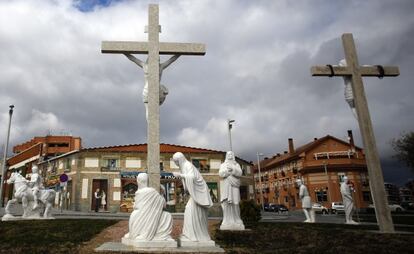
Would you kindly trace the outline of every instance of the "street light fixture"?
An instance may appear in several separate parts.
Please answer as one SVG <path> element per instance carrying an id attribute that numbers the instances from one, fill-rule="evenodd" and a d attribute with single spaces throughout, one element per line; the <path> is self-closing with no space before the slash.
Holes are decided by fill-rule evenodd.
<path id="1" fill-rule="evenodd" d="M 260 197 L 260 201 L 263 212 L 264 210 L 263 193 L 262 186 L 261 175 L 260 160 L 260 156 L 264 156 L 262 155 L 264 154 L 257 152 L 257 161 L 259 177 L 259 183 Z"/>
<path id="2" fill-rule="evenodd" d="M 9 119 L 7 135 L 5 148 L 4 149 L 3 161 L 2 166 L 2 177 L 0 183 L 0 206 L 2 207 L 4 206 L 3 197 L 3 186 L 5 181 L 6 175 L 6 160 L 9 142 L 10 131 L 11 123 L 12 116 L 13 112 L 14 105 L 10 105 L 9 108 Z"/>
<path id="3" fill-rule="evenodd" d="M 232 120 L 228 119 L 227 122 L 228 127 L 229 139 L 229 143 L 230 151 L 233 151 L 232 146 L 231 130 L 233 126 L 232 123 L 236 122 L 234 121 L 236 120 Z"/>

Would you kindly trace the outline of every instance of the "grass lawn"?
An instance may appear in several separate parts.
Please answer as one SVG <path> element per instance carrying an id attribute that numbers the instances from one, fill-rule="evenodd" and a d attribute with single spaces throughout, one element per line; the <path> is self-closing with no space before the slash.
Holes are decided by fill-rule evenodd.
<path id="1" fill-rule="evenodd" d="M 79 219 L 75 220 L 44 220 L 22 221 L 10 221 L 4 222 L 0 221 L 0 253 L 57 253 L 76 253 L 80 245 L 84 242 L 88 241 L 105 228 L 119 222 L 116 220 L 98 220 Z"/>
<path id="2" fill-rule="evenodd" d="M 331 253 L 350 253 L 354 254 L 361 253 L 413 253 L 414 234 L 380 234 L 372 231 L 378 230 L 376 225 L 357 226 L 338 224 L 313 224 L 281 222 L 281 223 L 264 222 L 249 231 L 231 232 L 217 230 L 220 224 L 212 225 L 211 234 L 216 242 L 229 253 Z M 82 246 L 104 229 L 115 224 L 118 220 L 97 220 L 79 219 L 77 220 L 26 221 L 8 222 L 0 222 L 0 253 L 78 253 Z"/>
<path id="3" fill-rule="evenodd" d="M 315 224 L 293 223 L 259 223 L 257 227 L 249 232 L 232 233 L 228 232 L 216 231 L 216 242 L 229 253 L 337 253 L 350 253 L 354 254 L 361 253 L 413 253 L 414 234 L 381 234 L 372 232 L 369 230 L 378 230 L 377 226 L 358 226 L 334 224 Z"/>

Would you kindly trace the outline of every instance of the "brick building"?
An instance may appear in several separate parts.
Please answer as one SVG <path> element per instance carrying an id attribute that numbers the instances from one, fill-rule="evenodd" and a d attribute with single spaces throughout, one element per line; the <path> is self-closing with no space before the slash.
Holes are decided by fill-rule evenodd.
<path id="1" fill-rule="evenodd" d="M 51 136 L 50 135 L 43 137 L 36 137 L 26 142 L 13 147 L 13 156 L 7 159 L 7 171 L 6 176 L 9 177 L 12 171 L 20 170 L 24 176 L 30 177 L 31 172 L 31 168 L 33 164 L 37 164 L 51 157 L 53 157 L 73 151 L 81 149 L 81 137 L 65 136 Z M 4 199 L 6 203 L 11 198 L 13 193 L 12 187 L 4 183 Z"/>
<path id="2" fill-rule="evenodd" d="M 147 144 L 139 144 L 137 145 L 128 145 L 104 147 L 87 148 L 50 158 L 39 163 L 40 168 L 44 174 L 46 185 L 51 188 L 55 186 L 59 192 L 59 176 L 64 173 L 70 177 L 67 186 L 69 197 L 66 205 L 70 209 L 81 211 L 92 211 L 95 205 L 94 192 L 98 188 L 106 193 L 106 206 L 100 210 L 114 212 L 121 211 L 128 212 L 132 211 L 134 194 L 137 189 L 136 176 L 141 172 L 146 172 Z M 217 215 L 222 211 L 219 205 L 220 188 L 218 172 L 220 164 L 225 160 L 225 152 L 206 149 L 167 144 L 160 144 L 160 154 L 161 182 L 165 189 L 165 197 L 170 211 L 183 212 L 187 197 L 184 193 L 180 180 L 175 179 L 170 172 L 178 170 L 171 158 L 175 152 L 182 152 L 200 171 L 208 185 L 214 204 L 211 213 Z M 242 199 L 254 199 L 253 175 L 251 171 L 252 164 L 237 157 L 238 162 L 241 166 L 243 171 L 240 190 Z"/>
<path id="3" fill-rule="evenodd" d="M 353 184 L 355 189 L 354 198 L 355 203 L 358 208 L 364 208 L 368 206 L 371 200 L 367 170 L 364 153 L 361 148 L 356 147 L 353 142 L 352 132 L 349 131 L 349 142 L 344 141 L 329 135 L 318 139 L 316 138 L 311 142 L 299 147 L 295 149 L 292 138 L 288 140 L 289 150 L 282 154 L 278 154 L 270 158 L 266 158 L 260 162 L 261 168 L 261 175 L 264 203 L 274 203 L 283 204 L 292 209 L 302 208 L 298 193 L 298 189 L 295 183 L 296 179 L 301 178 L 307 186 L 313 203 L 318 202 L 330 209 L 332 202 L 341 202 L 342 200 L 339 187 L 342 177 L 346 175 Z M 259 173 L 256 165 L 254 169 L 256 201 L 260 203 Z"/>

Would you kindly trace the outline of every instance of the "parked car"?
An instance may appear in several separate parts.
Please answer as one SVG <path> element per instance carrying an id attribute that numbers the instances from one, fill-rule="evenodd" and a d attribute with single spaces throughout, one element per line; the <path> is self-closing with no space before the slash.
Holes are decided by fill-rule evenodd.
<path id="1" fill-rule="evenodd" d="M 395 204 L 391 204 L 387 205 L 389 206 L 391 212 L 398 213 L 404 212 L 406 211 L 401 205 Z M 374 204 L 370 204 L 369 206 L 368 204 L 367 212 L 373 213 L 375 212 L 375 208 Z"/>
<path id="2" fill-rule="evenodd" d="M 271 211 L 269 212 L 273 211 L 274 207 L 275 204 L 271 203 L 267 203 L 265 204 L 264 205 L 264 211 Z"/>
<path id="3" fill-rule="evenodd" d="M 406 210 L 414 210 L 414 203 L 412 202 L 402 202 L 400 205 Z"/>
<path id="4" fill-rule="evenodd" d="M 285 205 L 281 204 L 275 204 L 274 207 L 273 211 L 279 213 L 287 213 L 289 211 L 287 207 Z"/>
<path id="5" fill-rule="evenodd" d="M 332 202 L 332 207 L 331 205 L 332 213 L 337 213 L 344 212 L 344 206 L 342 202 Z"/>
<path id="6" fill-rule="evenodd" d="M 323 204 L 318 203 L 314 203 L 312 206 L 312 209 L 317 213 L 327 214 L 329 213 L 329 209 L 322 205 Z"/>

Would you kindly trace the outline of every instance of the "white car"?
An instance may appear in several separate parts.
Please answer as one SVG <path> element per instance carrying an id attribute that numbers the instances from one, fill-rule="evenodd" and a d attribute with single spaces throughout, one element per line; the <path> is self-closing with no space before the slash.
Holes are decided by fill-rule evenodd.
<path id="1" fill-rule="evenodd" d="M 388 205 L 389 207 L 391 212 L 399 213 L 404 212 L 405 212 L 405 209 L 404 208 L 397 204 L 390 204 Z M 376 207 L 372 204 L 371 203 L 368 207 L 368 209 L 374 210 L 375 208 Z"/>
<path id="2" fill-rule="evenodd" d="M 342 202 L 332 202 L 332 207 L 331 205 L 332 213 L 344 212 L 344 206 Z"/>
<path id="3" fill-rule="evenodd" d="M 317 213 L 328 214 L 329 211 L 328 208 L 324 207 L 322 204 L 318 203 L 314 203 L 312 206 L 312 209 Z"/>

